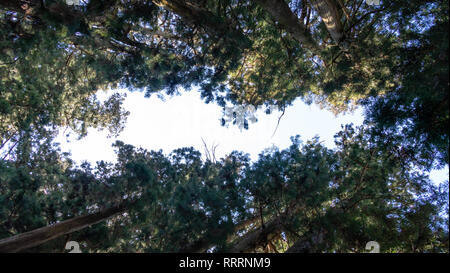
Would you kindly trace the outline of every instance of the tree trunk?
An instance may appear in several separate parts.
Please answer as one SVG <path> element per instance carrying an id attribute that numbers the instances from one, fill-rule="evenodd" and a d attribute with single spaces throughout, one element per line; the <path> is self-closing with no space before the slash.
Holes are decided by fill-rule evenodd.
<path id="1" fill-rule="evenodd" d="M 225 21 L 211 12 L 189 1 L 183 0 L 152 0 L 153 3 L 179 16 L 185 21 L 193 25 L 197 25 L 205 29 L 208 34 L 216 38 L 224 38 L 231 42 L 240 48 L 246 48 L 250 43 L 247 37 L 228 22 Z"/>
<path id="2" fill-rule="evenodd" d="M 298 240 L 288 249 L 287 249 L 285 253 L 313 253 L 317 252 L 318 248 L 319 245 L 323 243 L 324 231 L 319 231 L 321 232 L 317 232 L 310 234 L 309 234 Z"/>
<path id="3" fill-rule="evenodd" d="M 340 20 L 340 15 L 335 0 L 311 0 L 312 3 L 327 28 L 327 29 L 334 41 L 338 44 L 341 42 L 344 36 L 343 26 Z"/>
<path id="4" fill-rule="evenodd" d="M 22 250 L 36 246 L 61 236 L 80 230 L 84 228 L 103 221 L 112 216 L 124 211 L 128 207 L 124 204 L 106 209 L 98 212 L 69 219 L 53 225 L 40 228 L 0 240 L 0 253 L 11 252 L 18 252 Z"/>
<path id="5" fill-rule="evenodd" d="M 279 23 L 283 29 L 285 29 L 294 39 L 303 44 L 303 46 L 313 51 L 316 55 L 320 55 L 320 47 L 307 31 L 303 24 L 291 10 L 287 3 L 283 0 L 255 0 L 261 7 L 273 17 L 273 19 Z"/>
<path id="6" fill-rule="evenodd" d="M 282 224 L 282 217 L 278 217 L 266 223 L 264 227 L 261 227 L 256 230 L 249 232 L 241 238 L 237 239 L 238 241 L 230 250 L 231 253 L 244 253 L 253 250 L 258 247 L 263 246 L 270 241 L 281 232 Z"/>
<path id="7" fill-rule="evenodd" d="M 227 230 L 218 230 L 214 231 L 211 231 L 207 233 L 209 234 L 193 243 L 179 250 L 178 252 L 183 253 L 200 253 L 204 252 L 209 248 L 213 246 L 212 239 L 211 241 L 212 238 L 221 236 Z M 234 230 L 234 232 L 237 232 L 258 220 L 259 218 L 260 217 L 256 216 L 249 219 L 243 221 L 235 225 Z M 233 236 L 229 236 L 229 241 L 230 239 Z"/>

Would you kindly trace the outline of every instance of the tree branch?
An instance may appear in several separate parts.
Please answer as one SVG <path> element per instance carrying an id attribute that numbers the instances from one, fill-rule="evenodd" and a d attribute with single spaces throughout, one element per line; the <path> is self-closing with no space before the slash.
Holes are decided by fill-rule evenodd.
<path id="1" fill-rule="evenodd" d="M 327 29 L 334 41 L 338 44 L 343 40 L 344 36 L 344 30 L 340 19 L 340 15 L 335 0 L 311 0 L 313 5 L 322 19 Z"/>
<path id="2" fill-rule="evenodd" d="M 128 207 L 123 203 L 117 206 L 100 211 L 96 213 L 75 217 L 56 224 L 40 228 L 0 240 L 0 253 L 11 252 L 18 252 L 25 249 L 37 246 L 46 242 L 67 234 L 77 231 L 92 225 L 103 221 L 112 216 L 124 211 Z"/>
<path id="3" fill-rule="evenodd" d="M 307 48 L 311 50 L 314 54 L 319 55 L 321 50 L 319 46 L 306 29 L 302 22 L 300 22 L 296 15 L 292 11 L 288 5 L 284 0 L 255 0 L 262 8 L 272 16 L 274 20 L 278 22 L 294 39 L 303 44 Z"/>

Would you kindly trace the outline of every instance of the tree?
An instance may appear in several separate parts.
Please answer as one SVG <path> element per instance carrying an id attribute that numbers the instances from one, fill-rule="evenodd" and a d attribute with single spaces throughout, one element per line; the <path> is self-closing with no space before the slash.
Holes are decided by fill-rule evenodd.
<path id="1" fill-rule="evenodd" d="M 220 1 L 165 0 L 143 1 L 139 0 L 115 1 L 91 0 L 80 6 L 69 6 L 63 0 L 34 1 L 4 1 L 0 3 L 2 31 L 3 73 L 6 77 L 15 79 L 15 83 L 7 85 L 14 94 L 26 91 L 27 96 L 16 103 L 37 105 L 36 98 L 55 98 L 54 91 L 64 95 L 67 88 L 56 88 L 52 85 L 40 87 L 43 83 L 54 82 L 54 77 L 59 77 L 72 86 L 67 96 L 79 98 L 81 107 L 75 109 L 75 118 L 69 122 L 73 126 L 96 126 L 120 123 L 120 109 L 112 115 L 97 114 L 102 111 L 87 107 L 96 103 L 86 101 L 98 89 L 107 86 L 119 86 L 145 91 L 147 95 L 163 90 L 170 94 L 177 94 L 179 86 L 188 89 L 193 85 L 198 85 L 205 102 L 215 101 L 224 108 L 227 103 L 238 105 L 259 107 L 273 105 L 283 109 L 299 96 L 308 102 L 315 102 L 338 113 L 351 109 L 362 103 L 367 107 L 369 119 L 382 127 L 393 122 L 374 117 L 379 113 L 386 113 L 388 108 L 404 108 L 407 113 L 399 116 L 397 124 L 413 122 L 414 132 L 408 133 L 412 141 L 430 143 L 416 147 L 424 156 L 438 149 L 444 162 L 448 165 L 448 134 L 441 129 L 448 125 L 448 79 L 445 75 L 448 59 L 445 50 L 449 40 L 430 48 L 430 39 L 425 34 L 437 29 L 445 32 L 448 28 L 448 0 L 383 1 L 378 5 L 368 4 L 363 1 L 332 0 Z M 424 68 L 406 59 L 417 57 L 415 50 L 423 60 L 432 60 L 441 55 L 441 61 L 434 63 L 426 61 L 429 67 L 439 66 L 439 89 L 431 88 L 433 95 L 423 95 L 428 88 L 413 84 L 418 79 L 436 82 L 432 71 L 423 73 Z M 2 119 L 6 118 L 2 143 L 15 133 L 10 116 L 17 100 L 7 93 L 1 93 Z M 63 113 L 63 103 L 41 105 L 39 110 L 46 118 L 41 118 L 35 114 L 20 115 L 28 118 L 34 123 L 43 119 L 59 126 L 66 124 L 52 117 L 57 113 Z M 26 62 L 24 56 L 46 56 L 52 53 L 52 68 L 38 70 L 43 77 L 38 81 L 35 71 L 20 69 L 23 65 L 28 68 L 43 64 L 42 58 L 35 57 Z M 414 106 L 416 98 L 421 101 L 427 96 L 430 101 L 423 101 L 421 111 Z M 435 111 L 430 111 L 439 100 L 444 100 Z M 18 72 L 25 87 L 17 83 Z M 424 113 L 409 118 L 415 110 Z M 409 92 L 410 86 L 416 86 L 419 91 Z M 48 54 L 44 48 L 54 48 Z M 79 80 L 79 86 L 69 82 Z"/>
<path id="2" fill-rule="evenodd" d="M 42 139 L 54 137 L 58 128 L 69 127 L 81 136 L 86 136 L 88 127 L 107 128 L 111 135 L 117 135 L 123 129 L 128 113 L 120 107 L 125 97 L 117 92 L 101 103 L 94 93 L 100 88 L 106 89 L 108 82 L 107 75 L 98 74 L 89 64 L 90 60 L 64 42 L 67 29 L 49 30 L 38 32 L 29 37 L 15 38 L 13 33 L 14 27 L 3 23 L 0 34 L 2 38 L 2 49 L 6 54 L 0 54 L 0 149 L 7 152 L 0 154 L 1 158 L 14 155 L 12 148 L 17 147 L 18 143 L 26 141 L 25 138 Z"/>
<path id="3" fill-rule="evenodd" d="M 365 1 L 329 0 L 220 1 L 166 0 L 91 0 L 75 7 L 62 0 L 0 1 L 0 180 L 1 226 L 2 247 L 16 244 L 16 251 L 28 248 L 21 239 L 36 233 L 34 250 L 57 251 L 67 235 L 84 242 L 88 251 L 267 251 L 360 252 L 366 241 L 377 240 L 385 251 L 448 251 L 448 228 L 443 228 L 440 208 L 445 207 L 447 189 L 434 188 L 422 172 L 448 164 L 449 135 L 448 92 L 448 0 L 381 1 L 380 5 L 367 5 Z M 314 140 L 301 146 L 297 139 L 288 150 L 263 153 L 257 162 L 251 164 L 244 154 L 236 152 L 221 160 L 202 162 L 198 152 L 190 148 L 177 149 L 170 155 L 142 150 L 118 142 L 118 164 L 100 162 L 95 168 L 86 163 L 76 168 L 67 155 L 60 153 L 52 141 L 60 127 L 70 127 L 83 137 L 89 127 L 106 128 L 117 135 L 123 127 L 127 113 L 120 107 L 124 97 L 116 94 L 101 104 L 95 97 L 97 90 L 121 87 L 145 92 L 147 96 L 164 91 L 169 95 L 177 94 L 180 87 L 187 89 L 197 85 L 206 103 L 214 101 L 224 108 L 223 125 L 231 121 L 243 129 L 256 120 L 252 114 L 257 107 L 285 109 L 298 97 L 309 103 L 315 102 L 338 113 L 362 106 L 366 109 L 366 128 L 355 130 L 348 126 L 338 135 L 337 150 L 329 150 Z M 41 227 L 50 232 L 50 238 L 31 231 Z"/>
<path id="4" fill-rule="evenodd" d="M 438 17 L 435 24 L 429 28 L 418 33 L 404 29 L 402 35 L 409 37 L 409 43 L 405 43 L 399 55 L 399 59 L 394 69 L 399 76 L 402 84 L 394 87 L 395 91 L 389 92 L 386 96 L 369 98 L 364 102 L 366 106 L 366 123 L 374 125 L 372 134 L 380 139 L 386 139 L 383 135 L 397 135 L 403 138 L 405 145 L 409 146 L 408 154 L 416 157 L 415 161 L 421 161 L 422 165 L 432 168 L 433 160 L 438 167 L 448 165 L 449 159 L 449 110 L 448 48 L 449 44 L 448 33 L 448 22 Z M 448 14 L 439 14 L 447 19 Z"/>
<path id="5" fill-rule="evenodd" d="M 49 173 L 64 169 L 62 162 L 45 160 L 45 175 L 22 167 L 16 168 L 8 162 L 2 162 L 1 193 L 3 222 L 0 249 L 6 251 L 18 250 L 59 252 L 69 238 L 61 236 L 70 232 L 70 239 L 80 242 L 84 252 L 124 251 L 129 252 L 203 252 L 208 250 L 218 252 L 362 252 L 367 242 L 373 240 L 379 242 L 383 252 L 448 252 L 448 228 L 441 212 L 448 204 L 448 189 L 435 187 L 425 175 L 414 170 L 396 149 L 400 143 L 392 143 L 390 147 L 378 146 L 371 142 L 364 129 L 348 126 L 336 136 L 337 149 L 331 150 L 321 145 L 317 138 L 303 144 L 297 136 L 289 149 L 262 153 L 258 161 L 251 163 L 245 154 L 234 152 L 216 162 L 202 161 L 200 153 L 190 148 L 177 149 L 167 156 L 159 152 L 138 149 L 120 142 L 116 143 L 118 162 L 114 165 L 100 161 L 94 169 L 87 165 L 80 169 L 66 167 L 60 178 Z M 33 238 L 42 238 L 44 232 L 58 238 L 26 250 Z M 59 224 L 34 230 L 38 227 L 55 224 L 59 220 Z M 59 227 L 70 226 L 73 231 Z M 86 222 L 77 219 L 93 219 Z M 18 181 L 25 182 L 18 187 Z M 32 209 L 36 213 L 26 213 Z M 38 170 L 44 170 L 42 164 Z"/>

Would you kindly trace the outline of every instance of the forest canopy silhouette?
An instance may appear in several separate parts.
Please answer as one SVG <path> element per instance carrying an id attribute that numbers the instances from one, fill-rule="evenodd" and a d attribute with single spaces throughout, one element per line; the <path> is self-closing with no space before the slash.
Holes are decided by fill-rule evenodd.
<path id="1" fill-rule="evenodd" d="M 364 252 L 367 241 L 378 241 L 382 252 L 448 252 L 448 180 L 438 186 L 429 179 L 428 172 L 449 166 L 449 155 L 448 0 L 383 0 L 377 5 L 361 0 L 86 0 L 74 5 L 64 0 L 0 0 L 0 252 L 62 252 L 67 241 L 79 242 L 84 252 Z M 304 140 L 292 135 L 292 145 L 288 148 L 262 151 L 258 159 L 252 162 L 244 152 L 235 151 L 220 159 L 202 159 L 200 152 L 185 146 L 166 155 L 159 151 L 149 151 L 118 140 L 115 144 L 117 163 L 103 161 L 78 165 L 53 142 L 61 128 L 71 128 L 80 139 L 86 136 L 90 127 L 106 131 L 117 137 L 125 127 L 128 113 L 123 107 L 124 96 L 117 93 L 100 102 L 95 93 L 100 90 L 124 88 L 132 92 L 143 92 L 146 97 L 163 94 L 174 96 L 195 87 L 205 103 L 214 103 L 223 108 L 222 125 L 232 124 L 247 129 L 256 121 L 250 112 L 264 108 L 268 114 L 275 108 L 285 110 L 298 98 L 338 114 L 362 108 L 365 120 L 362 126 L 344 125 L 335 137 L 336 148 L 327 148 L 316 138 Z"/>

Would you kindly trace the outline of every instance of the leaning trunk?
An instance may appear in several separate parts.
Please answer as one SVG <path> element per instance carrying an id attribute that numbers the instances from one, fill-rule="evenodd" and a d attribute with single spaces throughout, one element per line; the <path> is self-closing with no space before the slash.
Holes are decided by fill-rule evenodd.
<path id="1" fill-rule="evenodd" d="M 183 253 L 200 253 L 205 252 L 209 248 L 213 246 L 213 239 L 221 236 L 227 233 L 227 230 L 222 229 L 218 229 L 210 232 L 202 238 L 183 248 L 177 251 Z M 245 228 L 259 219 L 259 217 L 253 217 L 243 221 L 235 225 L 233 229 L 234 233 L 235 233 Z M 230 240 L 233 236 L 229 234 L 227 239 Z"/>
<path id="2" fill-rule="evenodd" d="M 124 211 L 128 207 L 124 204 L 106 209 L 98 212 L 69 219 L 53 225 L 40 228 L 0 240 L 0 253 L 11 252 L 18 252 L 25 249 L 37 246 L 41 244 L 67 234 L 74 232 L 103 221 L 112 216 Z"/>
<path id="3" fill-rule="evenodd" d="M 308 233 L 310 234 L 305 235 L 294 243 L 291 247 L 287 249 L 285 253 L 314 253 L 318 252 L 318 246 L 322 244 L 323 245 L 325 232 L 321 230 L 317 232 Z"/>
<path id="4" fill-rule="evenodd" d="M 251 251 L 259 247 L 263 247 L 275 237 L 280 234 L 282 226 L 283 219 L 282 217 L 278 217 L 273 220 L 269 222 L 257 229 L 253 231 L 249 232 L 243 237 L 238 239 L 238 242 L 231 248 L 230 253 L 243 253 Z"/>

